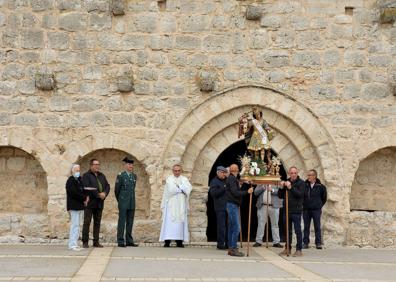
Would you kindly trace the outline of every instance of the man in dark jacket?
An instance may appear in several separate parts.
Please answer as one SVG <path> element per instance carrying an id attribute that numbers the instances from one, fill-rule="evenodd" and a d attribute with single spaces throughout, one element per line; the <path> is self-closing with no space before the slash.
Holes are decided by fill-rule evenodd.
<path id="1" fill-rule="evenodd" d="M 292 165 L 289 170 L 289 177 L 287 181 L 281 181 L 281 185 L 285 189 L 279 189 L 278 194 L 279 198 L 286 199 L 286 189 L 288 189 L 288 215 L 289 223 L 288 221 L 289 231 L 289 242 L 286 243 L 289 250 L 291 250 L 292 238 L 292 224 L 293 224 L 296 235 L 297 242 L 296 247 L 296 252 L 292 255 L 295 257 L 302 256 L 302 238 L 301 223 L 301 219 L 303 208 L 303 201 L 304 197 L 305 183 L 298 175 L 298 169 Z M 287 255 L 287 249 L 286 249 L 279 254 L 281 255 Z M 286 200 L 285 203 L 286 206 Z"/>
<path id="2" fill-rule="evenodd" d="M 110 191 L 110 186 L 104 174 L 99 171 L 100 166 L 100 162 L 96 159 L 91 159 L 90 164 L 90 170 L 83 175 L 82 180 L 84 188 L 87 192 L 90 199 L 87 206 L 84 211 L 84 219 L 82 235 L 83 247 L 88 248 L 89 233 L 89 229 L 92 217 L 94 222 L 93 225 L 93 246 L 101 248 L 103 247 L 99 242 L 99 236 L 102 213 L 104 206 L 104 201 Z"/>
<path id="3" fill-rule="evenodd" d="M 224 166 L 217 166 L 217 176 L 211 180 L 209 192 L 213 199 L 214 203 L 214 208 L 216 213 L 217 225 L 217 249 L 224 250 L 227 248 L 225 239 L 226 231 L 226 220 L 227 214 L 226 205 L 227 201 L 226 194 L 226 182 L 225 184 L 226 177 L 225 177 L 227 170 Z"/>
<path id="4" fill-rule="evenodd" d="M 253 193 L 253 187 L 246 191 L 242 191 L 240 188 L 239 181 L 237 178 L 239 171 L 238 165 L 232 164 L 230 167 L 230 176 L 226 180 L 226 190 L 227 204 L 226 204 L 228 216 L 228 245 L 229 249 L 228 251 L 228 255 L 233 256 L 244 256 L 244 253 L 238 251 L 237 245 L 238 237 L 240 231 L 239 218 L 238 212 L 242 196 Z"/>
<path id="5" fill-rule="evenodd" d="M 135 190 L 137 179 L 137 175 L 133 171 L 133 160 L 126 157 L 122 160 L 125 162 L 125 171 L 119 173 L 116 179 L 115 188 L 115 196 L 117 200 L 118 204 L 119 213 L 117 229 L 117 239 L 118 247 L 125 247 L 127 246 L 136 247 L 139 245 L 134 242 L 132 235 L 132 231 L 134 219 L 135 209 Z"/>
<path id="6" fill-rule="evenodd" d="M 327 200 L 327 189 L 320 181 L 317 177 L 317 172 L 313 169 L 308 171 L 308 178 L 305 182 L 306 186 L 305 188 L 304 201 L 304 213 L 303 211 L 304 229 L 303 248 L 309 249 L 309 241 L 311 219 L 313 220 L 315 233 L 315 244 L 317 249 L 322 249 L 321 228 L 321 220 L 322 208 Z"/>

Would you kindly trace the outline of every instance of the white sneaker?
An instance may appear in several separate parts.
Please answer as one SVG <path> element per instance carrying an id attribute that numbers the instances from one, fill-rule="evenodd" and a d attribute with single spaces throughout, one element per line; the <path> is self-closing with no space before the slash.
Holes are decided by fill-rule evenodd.
<path id="1" fill-rule="evenodd" d="M 81 251 L 82 249 L 80 247 L 76 246 L 71 248 L 68 250 L 77 251 Z"/>

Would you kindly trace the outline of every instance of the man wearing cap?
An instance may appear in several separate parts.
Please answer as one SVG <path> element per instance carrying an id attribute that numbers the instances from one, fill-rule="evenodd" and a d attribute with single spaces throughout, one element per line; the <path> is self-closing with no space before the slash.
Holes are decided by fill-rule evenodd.
<path id="1" fill-rule="evenodd" d="M 134 242 L 132 235 L 132 230 L 134 218 L 135 208 L 135 189 L 137 178 L 136 174 L 133 173 L 133 160 L 126 157 L 122 160 L 125 164 L 125 170 L 117 175 L 115 186 L 115 196 L 117 200 L 118 204 L 119 214 L 117 230 L 117 239 L 118 247 L 124 247 L 129 246 L 136 247 L 139 245 Z"/>
<path id="2" fill-rule="evenodd" d="M 227 201 L 226 194 L 226 186 L 225 182 L 227 169 L 222 166 L 217 166 L 217 176 L 211 180 L 209 192 L 213 199 L 214 203 L 214 208 L 216 213 L 217 225 L 217 249 L 223 250 L 227 249 L 225 238 L 226 230 L 226 220 L 227 212 L 226 205 Z"/>

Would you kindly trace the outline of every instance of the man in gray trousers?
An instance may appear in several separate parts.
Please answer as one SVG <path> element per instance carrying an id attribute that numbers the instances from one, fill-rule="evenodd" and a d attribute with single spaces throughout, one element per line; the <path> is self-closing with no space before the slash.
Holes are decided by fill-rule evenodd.
<path id="1" fill-rule="evenodd" d="M 273 240 L 273 247 L 283 248 L 280 243 L 279 228 L 278 221 L 279 223 L 279 210 L 283 204 L 283 199 L 278 198 L 278 189 L 280 188 L 270 185 L 258 185 L 254 191 L 254 194 L 258 197 L 256 205 L 257 207 L 257 211 L 258 223 L 256 239 L 255 243 L 252 247 L 257 247 L 262 246 L 263 242 L 264 232 L 264 228 L 267 221 L 267 205 L 268 207 L 268 212 L 271 223 L 272 236 Z"/>

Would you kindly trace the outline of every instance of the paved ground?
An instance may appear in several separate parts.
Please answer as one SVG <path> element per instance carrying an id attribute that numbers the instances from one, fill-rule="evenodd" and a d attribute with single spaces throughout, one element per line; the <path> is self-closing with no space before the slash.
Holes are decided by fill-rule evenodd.
<path id="1" fill-rule="evenodd" d="M 110 246 L 100 249 L 87 249 L 80 252 L 68 251 L 65 246 L 43 245 L 0 245 L 0 281 L 82 281 L 86 282 L 105 281 L 352 281 L 396 281 L 396 250 L 337 248 L 318 250 L 314 249 L 304 250 L 304 256 L 300 258 L 278 256 L 279 249 L 261 247 L 252 249 L 249 257 L 239 258 L 228 257 L 224 251 L 219 251 L 211 246 L 201 247 L 171 248 L 153 247 L 121 248 Z"/>

